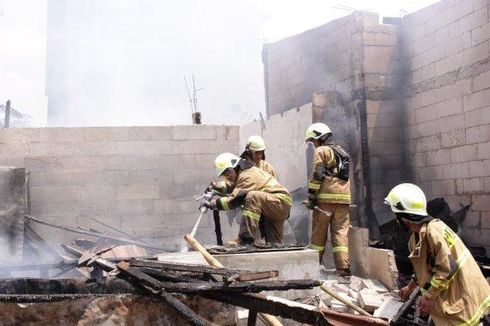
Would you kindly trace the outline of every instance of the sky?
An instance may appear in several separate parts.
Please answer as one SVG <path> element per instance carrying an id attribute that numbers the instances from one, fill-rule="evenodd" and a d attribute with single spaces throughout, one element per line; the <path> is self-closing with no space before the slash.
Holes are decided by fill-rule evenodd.
<path id="1" fill-rule="evenodd" d="M 265 112 L 265 107 L 261 53 L 263 44 L 296 34 L 349 14 L 355 9 L 377 12 L 382 16 L 401 16 L 438 1 L 430 0 L 346 0 L 340 1 L 318 0 L 164 0 L 57 0 L 66 2 L 71 11 L 70 17 L 72 45 L 71 62 L 68 84 L 72 94 L 67 105 L 75 112 L 82 112 L 78 125 L 162 125 L 191 123 L 189 103 L 183 77 L 190 78 L 194 72 L 199 90 L 198 102 L 204 123 L 221 124 L 241 124 L 259 118 L 259 112 Z M 0 0 L 0 104 L 10 99 L 14 108 L 33 117 L 35 126 L 45 126 L 47 105 L 45 92 L 47 0 Z"/>

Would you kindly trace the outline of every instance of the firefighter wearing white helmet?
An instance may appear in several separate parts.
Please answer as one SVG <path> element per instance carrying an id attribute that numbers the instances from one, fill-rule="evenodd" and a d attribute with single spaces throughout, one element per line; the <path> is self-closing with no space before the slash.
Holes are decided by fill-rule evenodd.
<path id="1" fill-rule="evenodd" d="M 385 199 L 385 204 L 389 205 L 391 209 L 395 214 L 398 222 L 412 232 L 408 243 L 409 257 L 414 268 L 416 277 L 406 286 L 401 289 L 400 294 L 403 300 L 407 299 L 412 291 L 419 285 L 423 296 L 419 302 L 419 310 L 422 315 L 429 315 L 436 325 L 478 325 L 487 312 L 490 305 L 490 288 L 473 257 L 460 238 L 442 221 L 428 215 L 426 210 L 427 202 L 424 192 L 416 185 L 409 183 L 404 183 L 398 185 L 391 190 Z"/>
<path id="2" fill-rule="evenodd" d="M 253 162 L 238 157 L 230 153 L 223 153 L 218 156 L 215 161 L 216 173 L 218 177 L 226 177 L 226 184 L 225 195 L 206 204 L 210 209 L 225 210 L 231 210 L 243 206 L 242 219 L 236 244 L 251 244 L 264 237 L 266 242 L 278 244 L 283 244 L 283 229 L 284 221 L 289 217 L 292 201 L 291 195 L 273 176 L 254 166 Z M 259 228 L 259 223 L 263 224 L 263 230 Z"/>
<path id="3" fill-rule="evenodd" d="M 265 161 L 265 152 L 266 148 L 265 143 L 262 137 L 257 135 L 253 135 L 248 138 L 246 145 L 245 150 L 241 155 L 242 158 L 250 160 L 254 162 L 255 166 L 270 174 L 275 178 L 278 179 L 277 173 L 274 167 L 269 162 Z"/>
<path id="4" fill-rule="evenodd" d="M 349 206 L 351 199 L 349 176 L 350 156 L 342 147 L 334 143 L 331 130 L 325 123 L 314 123 L 306 129 L 305 141 L 313 143 L 315 148 L 313 154 L 311 173 L 308 185 L 308 198 L 305 205 L 313 211 L 312 232 L 310 248 L 318 250 L 321 264 L 330 227 L 332 250 L 338 275 L 345 276 L 350 275 L 348 244 L 348 231 L 350 226 L 349 211 Z M 328 212 L 332 214 L 328 217 L 324 212 Z"/>

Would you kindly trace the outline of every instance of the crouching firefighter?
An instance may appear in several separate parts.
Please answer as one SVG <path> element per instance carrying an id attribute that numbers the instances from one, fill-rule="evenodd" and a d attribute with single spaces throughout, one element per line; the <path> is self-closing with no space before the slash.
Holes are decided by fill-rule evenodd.
<path id="1" fill-rule="evenodd" d="M 265 161 L 265 154 L 266 146 L 264 140 L 261 136 L 256 135 L 248 137 L 246 145 L 245 150 L 239 157 L 250 160 L 254 162 L 255 166 L 259 168 L 273 176 L 277 181 L 278 179 L 277 172 L 273 166 L 269 162 Z"/>
<path id="2" fill-rule="evenodd" d="M 490 288 L 474 259 L 459 237 L 443 222 L 428 215 L 426 209 L 426 198 L 424 193 L 417 185 L 405 183 L 392 188 L 384 202 L 390 206 L 400 224 L 412 232 L 408 245 L 410 254 L 409 256 L 416 274 L 409 284 L 399 292 L 405 301 L 418 284 L 422 292 L 422 296 L 419 302 L 419 310 L 421 315 L 425 316 L 429 315 L 435 325 L 478 325 L 490 306 Z"/>
<path id="3" fill-rule="evenodd" d="M 337 274 L 344 276 L 350 275 L 348 244 L 348 231 L 350 226 L 349 211 L 349 205 L 351 201 L 349 175 L 350 155 L 341 147 L 333 142 L 332 133 L 329 127 L 323 123 L 314 123 L 306 130 L 305 141 L 313 143 L 315 149 L 313 154 L 311 174 L 308 185 L 308 198 L 306 202 L 306 207 L 312 210 L 312 231 L 310 248 L 318 251 L 321 264 L 328 235 L 329 226 L 331 236 L 332 248 Z M 327 212 L 332 214 L 327 216 Z"/>
<path id="4" fill-rule="evenodd" d="M 226 176 L 227 196 L 215 199 L 205 204 L 210 208 L 216 210 L 230 210 L 243 206 L 242 215 L 237 244 L 251 244 L 261 239 L 261 233 L 267 243 L 283 244 L 283 228 L 284 222 L 289 216 L 292 199 L 286 188 L 279 184 L 277 180 L 269 174 L 254 166 L 253 162 L 240 158 L 232 153 L 222 153 L 215 160 L 216 173 L 218 177 Z M 262 221 L 263 227 L 261 232 L 259 225 Z"/>

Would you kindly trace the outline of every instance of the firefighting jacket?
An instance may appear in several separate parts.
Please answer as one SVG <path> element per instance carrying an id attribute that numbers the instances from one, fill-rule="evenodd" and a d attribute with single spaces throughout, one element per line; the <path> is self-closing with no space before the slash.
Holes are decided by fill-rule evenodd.
<path id="1" fill-rule="evenodd" d="M 490 288 L 474 259 L 459 237 L 444 223 L 437 218 L 423 225 L 419 233 L 413 233 L 409 241 L 410 259 L 415 270 L 416 280 L 422 291 L 423 295 L 435 300 L 430 314 L 436 325 L 478 325 L 482 317 L 490 306 Z"/>
<path id="2" fill-rule="evenodd" d="M 335 155 L 331 147 L 327 145 L 315 148 L 313 155 L 311 174 L 308 185 L 308 198 L 315 202 L 347 204 L 351 204 L 350 182 L 342 180 L 334 176 L 329 176 L 327 172 L 335 169 L 337 164 L 335 159 Z"/>
<path id="3" fill-rule="evenodd" d="M 256 166 L 258 168 L 268 173 L 273 176 L 277 181 L 278 179 L 277 173 L 275 169 L 271 164 L 264 160 L 260 160 Z"/>
<path id="4" fill-rule="evenodd" d="M 273 194 L 284 203 L 290 205 L 292 204 L 292 198 L 286 188 L 279 184 L 277 180 L 269 174 L 262 170 L 254 166 L 239 169 L 237 181 L 229 185 L 234 189 L 228 196 L 219 198 L 217 202 L 217 208 L 220 210 L 228 210 L 236 208 L 244 204 L 248 192 L 253 191 L 261 191 Z"/>

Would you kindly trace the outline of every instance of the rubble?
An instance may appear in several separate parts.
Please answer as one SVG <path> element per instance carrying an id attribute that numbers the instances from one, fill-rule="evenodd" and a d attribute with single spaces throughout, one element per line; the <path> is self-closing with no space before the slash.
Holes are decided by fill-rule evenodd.
<path id="1" fill-rule="evenodd" d="M 359 293 L 359 301 L 361 305 L 362 308 L 369 312 L 373 312 L 378 308 L 380 307 L 383 302 L 382 298 L 376 291 L 371 289 L 365 288 L 366 289 L 362 289 Z"/>

